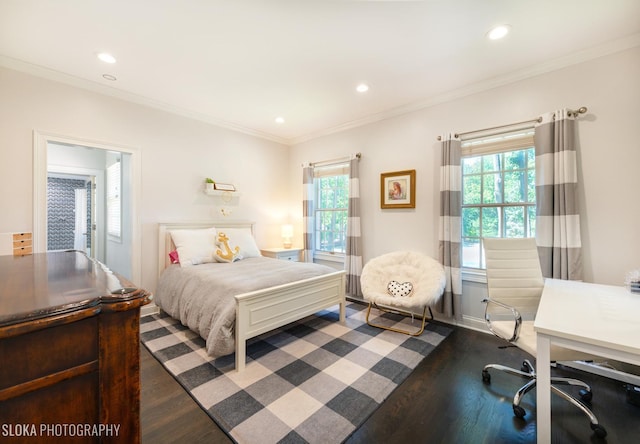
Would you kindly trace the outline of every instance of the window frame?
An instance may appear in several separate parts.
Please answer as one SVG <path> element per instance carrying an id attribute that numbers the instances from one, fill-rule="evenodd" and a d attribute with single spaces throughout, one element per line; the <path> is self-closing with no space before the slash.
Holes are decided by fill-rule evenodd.
<path id="1" fill-rule="evenodd" d="M 313 224 L 313 247 L 314 259 L 326 261 L 344 262 L 346 255 L 346 242 L 348 219 L 349 183 L 349 162 L 348 161 L 328 165 L 318 166 L 314 167 L 314 195 Z M 345 252 L 322 250 L 317 248 L 320 242 L 319 235 L 323 232 L 329 232 L 336 233 L 336 230 L 327 230 L 321 231 L 318 221 L 319 213 L 334 213 L 345 212 L 345 229 L 343 235 L 345 242 Z M 346 176 L 346 185 L 345 189 L 347 207 L 320 208 L 321 190 L 321 180 L 327 178 L 339 176 Z M 343 189 L 341 187 L 333 189 Z"/>
<path id="2" fill-rule="evenodd" d="M 481 137 L 470 138 L 463 141 L 462 146 L 460 173 L 460 184 L 461 198 L 460 202 L 461 264 L 463 280 L 486 283 L 486 271 L 484 267 L 482 243 L 482 208 L 497 208 L 502 214 L 507 207 L 523 207 L 525 219 L 524 233 L 531 232 L 527 228 L 527 212 L 534 208 L 533 221 L 535 225 L 535 209 L 537 205 L 535 195 L 532 201 L 528 201 L 528 187 L 524 191 L 525 201 L 507 202 L 503 201 L 498 203 L 478 203 L 464 204 L 464 179 L 469 176 L 464 174 L 464 160 L 469 158 L 495 154 L 501 154 L 530 149 L 534 149 L 533 156 L 533 167 L 529 166 L 526 158 L 524 168 L 514 170 L 521 171 L 528 177 L 528 172 L 533 170 L 535 184 L 535 148 L 533 134 L 533 128 L 524 128 L 516 131 L 494 134 L 486 134 Z M 463 214 L 465 208 L 478 208 L 480 212 L 479 221 L 479 268 L 463 264 L 463 256 L 465 239 Z M 511 169 L 505 169 L 505 165 L 501 165 L 500 169 L 496 171 L 502 179 L 502 188 L 504 192 L 504 182 L 505 172 L 515 171 Z M 474 174 L 480 175 L 481 197 L 483 194 L 483 176 L 487 174 L 483 169 L 482 163 L 479 172 Z"/>

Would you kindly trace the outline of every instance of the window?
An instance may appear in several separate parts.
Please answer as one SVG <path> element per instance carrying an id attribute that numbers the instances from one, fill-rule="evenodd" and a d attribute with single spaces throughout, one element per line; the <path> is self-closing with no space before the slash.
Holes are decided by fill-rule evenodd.
<path id="1" fill-rule="evenodd" d="M 484 269 L 485 267 L 481 241 L 482 237 L 495 237 L 514 238 L 535 236 L 536 191 L 535 186 L 535 150 L 533 146 L 533 132 L 529 132 L 493 137 L 489 139 L 468 141 L 463 144 L 462 173 L 462 267 Z"/>
<path id="2" fill-rule="evenodd" d="M 121 164 L 119 160 L 107 168 L 106 187 L 107 213 L 107 234 L 114 237 L 120 238 L 121 234 Z"/>
<path id="3" fill-rule="evenodd" d="M 340 164 L 323 167 L 315 167 L 314 172 L 315 178 L 314 183 L 315 193 L 314 228 L 315 253 L 337 255 L 343 256 L 346 251 L 346 246 L 348 211 L 348 189 L 349 185 L 348 164 Z"/>

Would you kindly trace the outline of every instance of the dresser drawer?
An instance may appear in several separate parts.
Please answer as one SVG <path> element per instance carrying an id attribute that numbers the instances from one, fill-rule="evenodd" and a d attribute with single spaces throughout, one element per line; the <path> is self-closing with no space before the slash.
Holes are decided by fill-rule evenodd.
<path id="1" fill-rule="evenodd" d="M 26 247 L 14 248 L 13 253 L 14 256 L 20 256 L 29 255 L 33 253 L 32 248 L 33 247 L 30 246 Z"/>
<path id="2" fill-rule="evenodd" d="M 13 247 L 14 249 L 19 248 L 31 247 L 32 245 L 32 240 L 30 239 L 26 240 L 17 240 L 19 241 L 14 240 L 13 243 Z"/>
<path id="3" fill-rule="evenodd" d="M 0 340 L 0 355 L 3 361 L 0 367 L 0 390 L 40 378 L 98 360 L 98 319 L 96 315 L 76 322 L 43 329 L 17 336 L 8 337 Z"/>
<path id="4" fill-rule="evenodd" d="M 31 241 L 32 239 L 32 233 L 13 233 L 13 241 L 23 241 L 27 240 Z"/>
<path id="5" fill-rule="evenodd" d="M 282 260 L 293 261 L 299 261 L 299 252 L 297 251 L 291 251 L 289 252 L 282 252 L 278 254 L 278 259 Z"/>

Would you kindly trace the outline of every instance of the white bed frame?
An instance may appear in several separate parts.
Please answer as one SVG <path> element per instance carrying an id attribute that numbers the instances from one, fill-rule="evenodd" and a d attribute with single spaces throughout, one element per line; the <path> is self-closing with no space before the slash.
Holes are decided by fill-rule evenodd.
<path id="1" fill-rule="evenodd" d="M 298 320 L 332 306 L 339 305 L 339 318 L 341 323 L 345 323 L 345 291 L 346 271 L 337 271 L 332 273 L 295 282 L 246 293 L 235 296 L 236 302 L 235 349 L 235 364 L 237 372 L 244 370 L 246 361 L 246 341 L 251 338 Z M 182 229 L 227 228 L 250 228 L 253 234 L 254 222 L 238 222 L 221 221 L 217 222 L 159 223 L 158 276 L 170 264 L 169 253 L 175 248 L 169 231 Z"/>

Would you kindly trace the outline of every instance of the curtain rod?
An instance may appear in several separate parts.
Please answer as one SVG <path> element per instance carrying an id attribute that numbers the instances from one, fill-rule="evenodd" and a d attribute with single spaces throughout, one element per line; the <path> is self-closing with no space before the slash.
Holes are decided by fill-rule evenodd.
<path id="1" fill-rule="evenodd" d="M 455 136 L 457 138 L 465 135 L 482 132 L 515 126 L 536 122 L 539 123 L 542 121 L 542 117 L 537 118 L 514 123 L 487 128 L 476 130 L 459 133 L 456 133 Z M 587 107 L 583 106 L 576 110 L 567 109 L 568 115 L 576 117 L 580 114 L 583 114 L 587 112 Z M 438 136 L 436 140 L 440 141 L 442 140 L 442 136 Z"/>
<path id="2" fill-rule="evenodd" d="M 307 163 L 315 167 L 320 166 L 326 166 L 339 163 L 343 163 L 348 161 L 354 156 L 359 159 L 361 158 L 361 153 L 359 152 L 352 155 L 352 156 L 333 159 L 317 162 L 311 162 Z M 301 166 L 306 166 L 306 163 Z"/>

